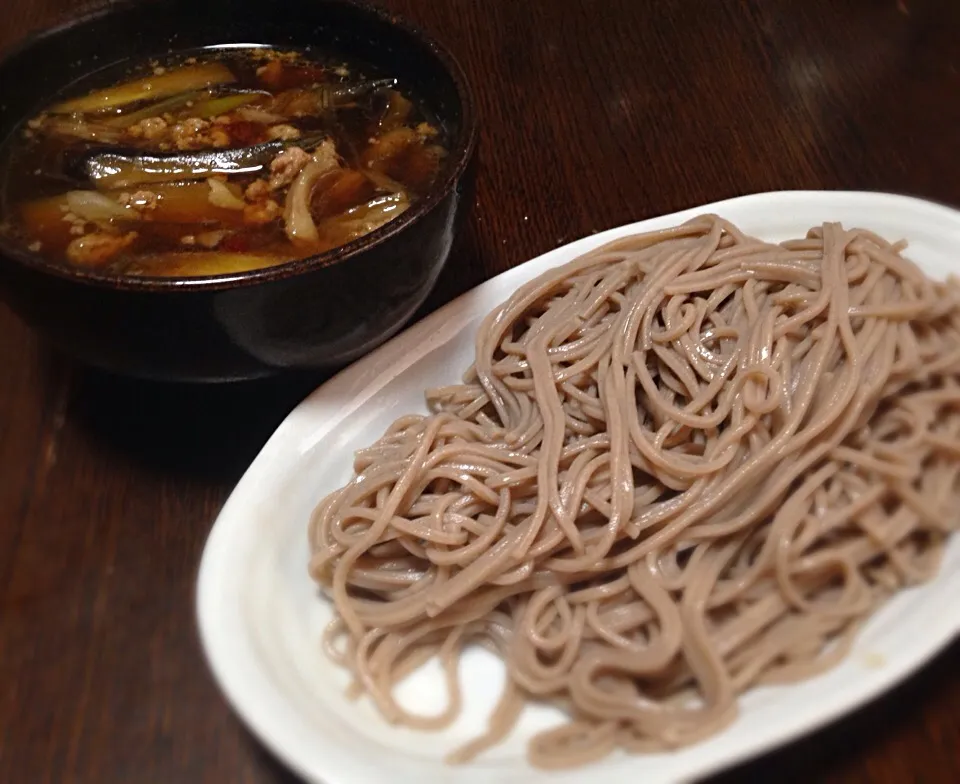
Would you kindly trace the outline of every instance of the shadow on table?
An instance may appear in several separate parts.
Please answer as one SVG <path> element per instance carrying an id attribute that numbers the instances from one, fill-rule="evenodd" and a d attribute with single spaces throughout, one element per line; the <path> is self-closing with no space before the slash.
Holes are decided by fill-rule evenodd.
<path id="1" fill-rule="evenodd" d="M 186 476 L 214 481 L 236 481 L 286 415 L 305 397 L 329 376 L 321 374 L 290 375 L 236 384 L 185 385 L 148 382 L 118 377 L 90 368 L 70 366 L 69 417 L 108 447 L 120 451 L 124 457 L 165 475 Z M 68 360 L 51 360 L 52 366 Z"/>
<path id="2" fill-rule="evenodd" d="M 262 775 L 264 784 L 300 784 L 301 780 L 287 769 L 283 764 L 259 743 L 256 738 L 244 729 L 247 741 L 255 749 L 254 754 L 258 770 Z"/>
<path id="3" fill-rule="evenodd" d="M 75 365 L 65 358 L 49 354 L 44 361 L 50 389 L 69 388 L 69 417 L 111 448 L 121 451 L 125 456 L 163 474 L 231 482 L 237 480 L 284 417 L 316 387 L 332 376 L 333 372 L 289 373 L 268 379 L 231 384 L 195 385 L 166 384 L 122 378 L 100 371 Z M 409 323 L 414 323 L 483 279 L 484 275 L 475 227 L 471 222 L 457 240 L 448 263 L 427 300 Z"/>

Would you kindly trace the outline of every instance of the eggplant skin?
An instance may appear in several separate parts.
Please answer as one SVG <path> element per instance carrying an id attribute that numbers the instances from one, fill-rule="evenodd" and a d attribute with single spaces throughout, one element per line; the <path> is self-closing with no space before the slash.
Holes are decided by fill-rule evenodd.
<path id="1" fill-rule="evenodd" d="M 146 153 L 130 149 L 116 148 L 91 150 L 70 164 L 70 169 L 102 189 L 128 188 L 142 185 L 201 179 L 214 174 L 258 174 L 281 152 L 289 146 L 313 147 L 322 141 L 325 135 L 294 140 L 274 141 L 248 147 L 177 153 Z"/>

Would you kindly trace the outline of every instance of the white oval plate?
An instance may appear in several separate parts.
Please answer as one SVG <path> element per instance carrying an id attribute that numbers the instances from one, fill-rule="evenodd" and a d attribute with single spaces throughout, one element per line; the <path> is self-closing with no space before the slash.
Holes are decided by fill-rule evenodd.
<path id="1" fill-rule="evenodd" d="M 307 520 L 317 501 L 350 478 L 353 451 L 374 441 L 402 413 L 425 411 L 423 388 L 455 381 L 472 360 L 474 335 L 480 319 L 524 282 L 616 237 L 673 225 L 705 212 L 719 213 L 753 235 L 775 241 L 802 235 L 809 227 L 828 221 L 869 228 L 892 240 L 909 239 L 908 255 L 937 278 L 960 269 L 960 212 L 909 197 L 855 192 L 778 192 L 737 198 L 607 231 L 558 248 L 486 282 L 423 320 L 326 383 L 294 410 L 266 444 L 225 505 L 210 534 L 200 567 L 197 602 L 201 637 L 212 671 L 233 707 L 265 745 L 305 779 L 326 784 L 447 784 L 559 784 L 601 777 L 606 784 L 660 784 L 695 780 L 805 734 L 876 696 L 912 673 L 960 633 L 960 537 L 953 538 L 939 575 L 932 583 L 901 593 L 867 624 L 848 658 L 836 669 L 799 685 L 758 689 L 743 697 L 739 718 L 726 730 L 705 742 L 676 752 L 638 756 L 615 755 L 583 770 L 545 773 L 527 766 L 524 745 L 532 733 L 559 720 L 551 708 L 529 708 L 512 738 L 467 767 L 445 767 L 443 754 L 482 731 L 503 680 L 503 668 L 491 654 L 470 651 L 461 664 L 466 710 L 449 731 L 426 734 L 389 726 L 366 699 L 350 703 L 343 694 L 348 676 L 324 657 L 319 640 L 332 611 L 308 578 Z M 442 687 L 438 671 L 416 673 L 402 688 L 403 702 L 425 710 L 440 706 Z"/>

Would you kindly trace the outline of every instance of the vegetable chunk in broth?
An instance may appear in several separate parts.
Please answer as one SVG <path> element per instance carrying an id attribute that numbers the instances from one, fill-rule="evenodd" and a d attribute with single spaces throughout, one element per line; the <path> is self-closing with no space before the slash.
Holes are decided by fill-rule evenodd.
<path id="1" fill-rule="evenodd" d="M 391 76 L 337 57 L 259 47 L 191 51 L 162 62 L 127 63 L 90 77 L 29 121 L 6 145 L 2 229 L 32 251 L 57 264 L 112 274 L 144 276 L 197 276 L 233 273 L 270 266 L 327 251 L 363 236 L 402 214 L 434 184 L 446 154 L 443 127 Z"/>

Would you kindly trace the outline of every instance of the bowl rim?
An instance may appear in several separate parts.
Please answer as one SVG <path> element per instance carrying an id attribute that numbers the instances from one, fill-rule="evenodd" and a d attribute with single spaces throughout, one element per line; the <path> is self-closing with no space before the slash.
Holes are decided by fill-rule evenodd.
<path id="1" fill-rule="evenodd" d="M 348 6 L 402 32 L 421 45 L 435 58 L 453 81 L 460 105 L 460 129 L 449 151 L 449 160 L 442 179 L 431 187 L 428 192 L 401 215 L 363 236 L 319 254 L 289 261 L 274 266 L 218 275 L 157 277 L 109 274 L 57 265 L 0 236 L 0 263 L 13 262 L 34 271 L 70 282 L 123 291 L 158 292 L 183 291 L 207 291 L 239 288 L 291 278 L 323 268 L 337 266 L 386 243 L 427 216 L 456 188 L 472 161 L 479 134 L 475 95 L 465 72 L 457 59 L 444 44 L 405 18 L 362 0 L 319 0 L 322 4 Z M 92 23 L 119 12 L 149 5 L 161 5 L 169 0 L 108 0 L 108 5 L 86 10 L 31 33 L 0 55 L 0 71 L 12 60 L 26 52 L 38 42 L 53 38 L 79 26 Z"/>

